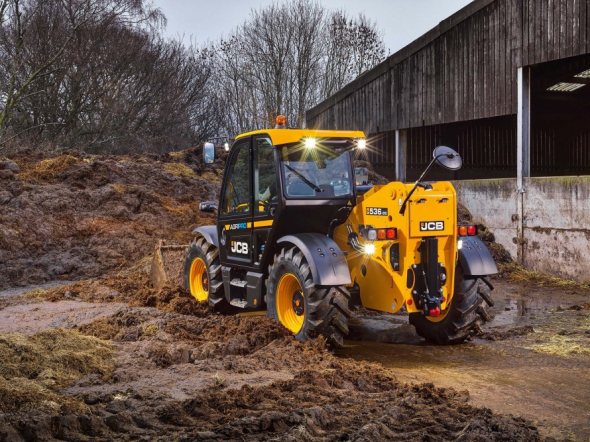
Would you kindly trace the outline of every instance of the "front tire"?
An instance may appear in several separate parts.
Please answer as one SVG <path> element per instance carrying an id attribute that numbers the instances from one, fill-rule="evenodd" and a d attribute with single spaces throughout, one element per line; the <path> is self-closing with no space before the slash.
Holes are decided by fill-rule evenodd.
<path id="1" fill-rule="evenodd" d="M 444 345 L 458 344 L 470 339 L 481 332 L 481 324 L 491 320 L 487 312 L 487 304 L 484 298 L 491 299 L 491 289 L 481 278 L 464 276 L 463 270 L 459 264 L 456 269 L 455 282 L 455 293 L 451 301 L 451 305 L 445 310 L 439 318 L 432 318 L 415 312 L 409 315 L 410 324 L 415 327 L 417 334 L 433 344 Z"/>
<path id="2" fill-rule="evenodd" d="M 351 315 L 348 305 L 350 295 L 344 286 L 328 287 L 317 286 L 314 282 L 310 267 L 302 252 L 296 247 L 282 249 L 279 254 L 275 255 L 274 263 L 269 268 L 269 275 L 267 287 L 267 315 L 279 322 L 293 333 L 296 339 L 302 342 L 312 340 L 320 336 L 324 336 L 330 348 L 339 348 L 343 346 L 344 336 L 348 334 L 347 320 Z"/>
<path id="3" fill-rule="evenodd" d="M 198 237 L 190 243 L 185 256 L 183 275 L 184 286 L 198 302 L 209 302 L 216 312 L 223 313 L 232 313 L 233 309 L 226 299 L 224 293 L 219 254 L 218 248 L 204 239 L 204 237 Z"/>

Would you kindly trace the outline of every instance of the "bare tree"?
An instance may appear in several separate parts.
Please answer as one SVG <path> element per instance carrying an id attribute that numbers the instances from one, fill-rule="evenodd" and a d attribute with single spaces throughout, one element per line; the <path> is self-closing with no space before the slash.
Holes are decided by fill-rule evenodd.
<path id="1" fill-rule="evenodd" d="M 0 5 L 0 21 L 1 25 L 0 36 L 1 53 L 3 69 L 0 73 L 0 85 L 2 96 L 0 103 L 0 130 L 4 129 L 12 116 L 11 114 L 24 98 L 38 94 L 42 94 L 46 91 L 38 87 L 41 79 L 57 74 L 56 65 L 76 39 L 80 40 L 83 27 L 95 27 L 108 23 L 123 23 L 129 26 L 154 26 L 164 23 L 165 19 L 159 10 L 147 8 L 142 0 L 4 0 Z M 56 121 L 51 124 L 64 124 Z"/>
<path id="2" fill-rule="evenodd" d="M 350 19 L 344 10 L 333 11 L 329 18 L 327 30 L 328 34 L 326 52 L 327 56 L 323 79 L 322 96 L 325 98 L 333 94 L 366 71 L 383 61 L 386 55 L 386 51 L 382 33 L 377 30 L 376 24 L 368 19 L 362 13 L 355 19 Z"/>
<path id="3" fill-rule="evenodd" d="M 244 130 L 273 126 L 276 114 L 285 114 L 291 123 L 303 127 L 306 110 L 337 91 L 349 82 L 384 59 L 385 49 L 382 35 L 374 24 L 362 14 L 351 20 L 344 11 L 327 11 L 317 0 L 289 0 L 283 3 L 274 3 L 264 8 L 253 10 L 248 20 L 234 31 L 229 38 L 221 40 L 216 47 L 218 71 L 218 98 L 226 110 L 226 131 L 233 135 Z"/>

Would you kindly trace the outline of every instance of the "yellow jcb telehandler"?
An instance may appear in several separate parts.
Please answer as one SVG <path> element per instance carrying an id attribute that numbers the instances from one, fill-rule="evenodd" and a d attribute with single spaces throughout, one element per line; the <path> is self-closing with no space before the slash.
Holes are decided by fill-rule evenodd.
<path id="1" fill-rule="evenodd" d="M 458 226 L 456 192 L 450 182 L 427 183 L 422 180 L 434 164 L 456 171 L 463 164 L 460 156 L 450 148 L 442 146 L 435 149 L 432 161 L 420 179 L 414 184 L 392 182 L 386 185 L 360 185 L 355 178 L 354 160 L 368 147 L 363 131 L 326 131 L 278 128 L 245 133 L 237 137 L 228 156 L 219 202 L 202 202 L 199 210 L 217 213 L 217 225 L 198 227 L 186 252 L 183 277 L 185 286 L 197 300 L 211 303 L 218 311 L 228 313 L 261 309 L 293 332 L 296 338 L 303 341 L 323 335 L 331 347 L 340 347 L 348 332 L 347 321 L 351 314 L 350 307 L 358 302 L 368 309 L 394 313 L 405 307 L 418 334 L 434 344 L 460 343 L 472 336 L 488 318 L 487 307 L 492 304 L 490 284 L 487 276 L 498 272 L 492 256 L 477 236 L 475 226 Z"/>

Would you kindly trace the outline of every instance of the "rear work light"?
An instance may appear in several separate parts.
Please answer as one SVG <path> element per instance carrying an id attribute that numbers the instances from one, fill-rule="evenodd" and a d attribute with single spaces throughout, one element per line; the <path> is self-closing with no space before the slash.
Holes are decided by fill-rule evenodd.
<path id="1" fill-rule="evenodd" d="M 470 226 L 462 226 L 458 227 L 457 232 L 459 236 L 473 236 L 477 235 L 477 226 L 473 225 L 468 225 Z"/>

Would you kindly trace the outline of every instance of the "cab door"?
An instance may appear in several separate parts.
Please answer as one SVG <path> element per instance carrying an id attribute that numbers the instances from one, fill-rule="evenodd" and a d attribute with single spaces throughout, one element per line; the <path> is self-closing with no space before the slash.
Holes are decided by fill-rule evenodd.
<path id="1" fill-rule="evenodd" d="M 278 181 L 275 153 L 271 138 L 267 135 L 258 135 L 253 137 L 253 166 L 254 206 L 253 230 L 254 258 L 254 265 L 257 270 L 264 272 L 270 255 L 273 251 L 270 242 L 274 222 L 278 217 L 280 206 L 280 200 L 277 193 Z"/>
<path id="2" fill-rule="evenodd" d="M 253 264 L 254 248 L 252 237 L 253 205 L 252 178 L 252 154 L 251 137 L 238 140 L 233 146 L 228 158 L 228 164 L 222 187 L 221 205 L 218 212 L 218 232 L 220 243 L 220 259 L 222 264 L 234 267 L 240 267 L 251 268 Z"/>

